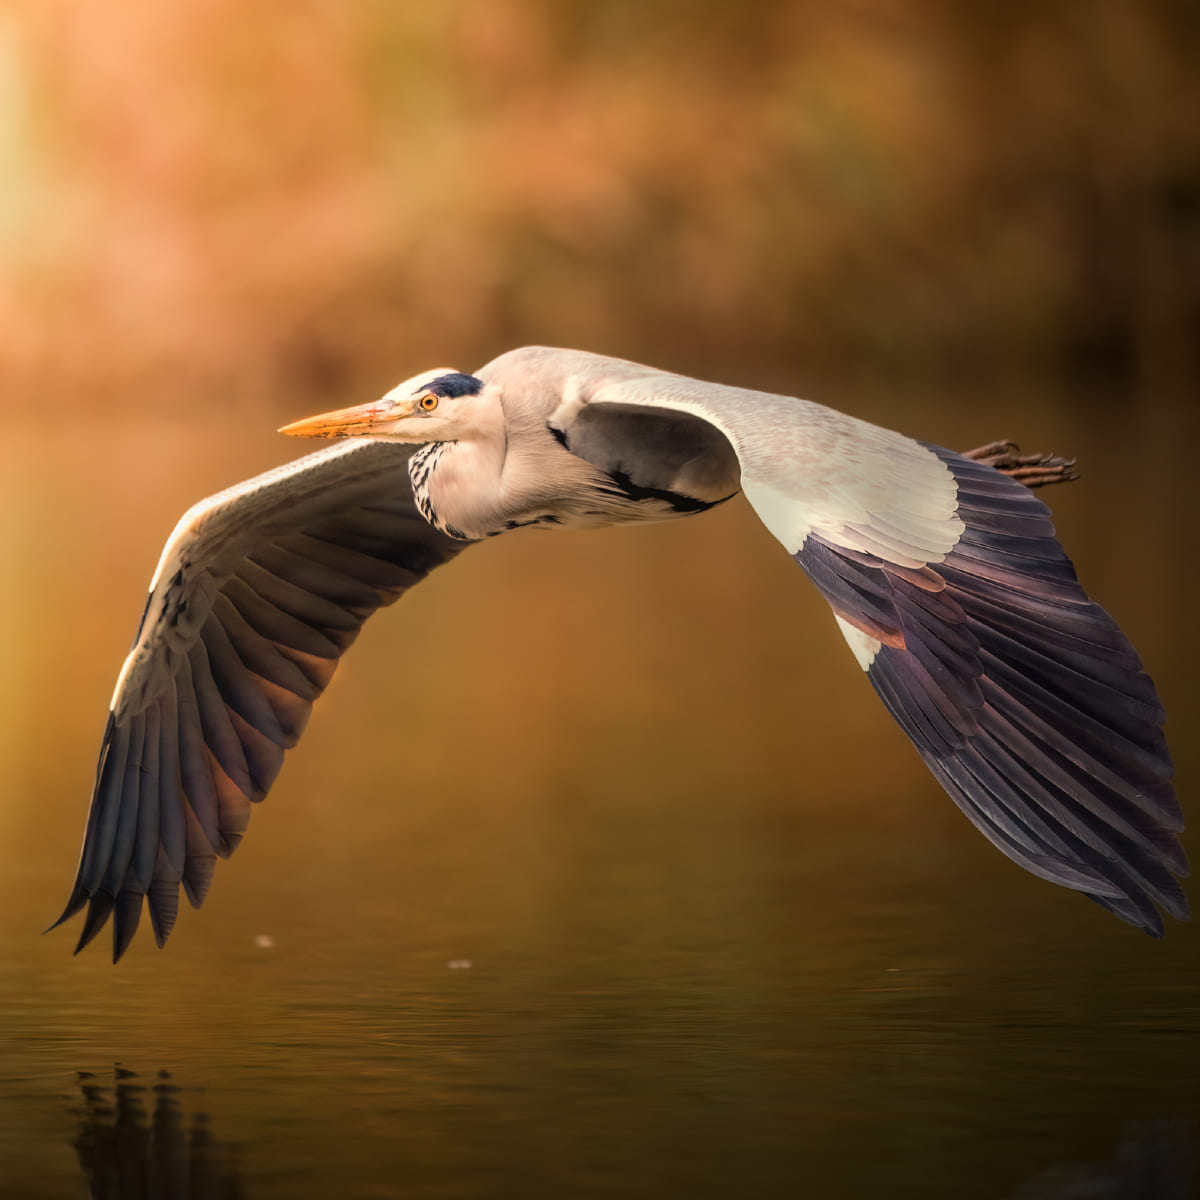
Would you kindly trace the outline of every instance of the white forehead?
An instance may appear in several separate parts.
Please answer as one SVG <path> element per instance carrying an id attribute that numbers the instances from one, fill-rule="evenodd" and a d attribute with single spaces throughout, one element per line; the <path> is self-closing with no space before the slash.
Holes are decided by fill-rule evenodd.
<path id="1" fill-rule="evenodd" d="M 407 399 L 418 393 L 443 376 L 460 374 L 455 368 L 443 367 L 424 371 L 396 385 L 385 394 L 384 399 L 392 399 L 396 400 Z"/>

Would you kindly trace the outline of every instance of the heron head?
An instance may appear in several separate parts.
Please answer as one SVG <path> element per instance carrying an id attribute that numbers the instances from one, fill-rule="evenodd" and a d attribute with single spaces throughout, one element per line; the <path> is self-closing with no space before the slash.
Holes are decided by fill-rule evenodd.
<path id="1" fill-rule="evenodd" d="M 478 378 L 448 369 L 423 372 L 396 386 L 377 401 L 349 408 L 332 411 L 286 425 L 278 431 L 291 436 L 327 438 L 363 437 L 408 443 L 422 443 L 464 440 L 486 428 L 485 410 L 491 406 L 484 394 L 485 384 Z"/>

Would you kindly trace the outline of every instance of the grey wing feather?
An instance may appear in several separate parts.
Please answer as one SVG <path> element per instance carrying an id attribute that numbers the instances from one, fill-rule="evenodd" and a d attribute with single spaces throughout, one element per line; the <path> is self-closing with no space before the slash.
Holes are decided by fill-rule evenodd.
<path id="1" fill-rule="evenodd" d="M 113 917 L 114 961 L 128 948 L 147 900 L 156 942 L 163 945 L 175 923 L 180 885 L 195 907 L 205 899 L 216 859 L 231 854 L 245 832 L 253 803 L 264 798 L 338 663 L 371 613 L 390 602 L 464 547 L 434 530 L 414 507 L 406 467 L 411 448 L 360 441 L 319 453 L 201 503 L 185 516 L 164 551 L 135 645 L 121 674 L 105 732 L 77 876 L 59 923 L 87 907 L 77 952 Z"/>
<path id="2" fill-rule="evenodd" d="M 594 407 L 602 448 L 622 445 L 614 436 L 624 413 L 637 406 L 684 413 L 711 423 L 736 451 L 744 493 L 766 526 L 799 562 L 833 607 L 844 636 L 886 706 L 959 807 L 996 846 L 1035 874 L 1085 893 L 1121 918 L 1156 935 L 1163 930 L 1156 904 L 1180 919 L 1188 915 L 1187 901 L 1174 875 L 1186 875 L 1186 858 L 1176 835 L 1182 827 L 1157 694 L 1135 651 L 1111 617 L 1087 596 L 1056 539 L 1047 509 L 1025 486 L 989 466 L 794 398 L 749 392 L 580 353 L 537 349 L 513 352 L 528 370 L 561 375 L 564 400 L 551 422 L 569 433 L 587 428 L 587 412 Z"/>
<path id="3" fill-rule="evenodd" d="M 844 622 L 875 643 L 866 674 L 885 705 L 957 805 L 992 843 L 1032 873 L 1085 893 L 1119 917 L 1157 936 L 1163 928 L 1156 904 L 1179 919 L 1188 917 L 1188 904 L 1173 874 L 1187 875 L 1187 861 L 1176 835 L 1182 825 L 1156 691 L 1133 648 L 1110 616 L 1087 596 L 1056 539 L 1046 507 L 1023 485 L 949 451 L 933 448 L 957 479 L 963 536 L 944 560 L 917 573 L 812 535 L 795 557 Z"/>

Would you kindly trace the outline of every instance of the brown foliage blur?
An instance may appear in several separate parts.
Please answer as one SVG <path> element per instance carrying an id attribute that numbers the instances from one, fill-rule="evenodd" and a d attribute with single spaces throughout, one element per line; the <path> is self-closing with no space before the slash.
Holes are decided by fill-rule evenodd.
<path id="1" fill-rule="evenodd" d="M 246 394 L 325 394 L 376 388 L 420 365 L 446 360 L 467 370 L 514 343 L 573 344 L 703 371 L 708 362 L 990 364 L 1027 356 L 1126 372 L 1150 362 L 1192 372 L 1200 317 L 1200 19 L 1196 6 L 1172 0 L 986 0 L 856 0 L 842 3 L 451 0 L 438 4 L 176 0 L 168 5 L 19 0 L 0 16 L 0 367 L 9 397 L 86 384 L 96 405 L 116 405 L 140 385 L 233 402 Z"/>

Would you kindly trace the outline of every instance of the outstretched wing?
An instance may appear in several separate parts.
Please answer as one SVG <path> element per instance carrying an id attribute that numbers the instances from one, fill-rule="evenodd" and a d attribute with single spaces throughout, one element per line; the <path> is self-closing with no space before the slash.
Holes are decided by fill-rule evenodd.
<path id="1" fill-rule="evenodd" d="M 146 898 L 157 943 L 163 945 L 176 919 L 180 883 L 194 907 L 200 905 L 210 884 L 216 858 L 232 854 L 247 827 L 251 804 L 265 796 L 343 654 L 374 610 L 393 601 L 465 546 L 435 531 L 415 509 L 406 465 L 413 447 L 356 439 L 293 462 L 199 503 L 182 518 L 164 549 L 137 637 L 118 679 L 103 743 L 77 876 L 60 922 L 88 906 L 77 952 L 113 917 L 114 962 L 133 937 Z"/>
<path id="2" fill-rule="evenodd" d="M 1174 875 L 1186 875 L 1186 859 L 1176 834 L 1182 826 L 1156 691 L 1133 648 L 1110 616 L 1086 595 L 1056 538 L 1048 510 L 1026 487 L 989 466 L 797 399 L 727 388 L 615 361 L 582 356 L 561 365 L 565 401 L 550 423 L 567 432 L 588 425 L 590 408 L 616 411 L 636 405 L 679 411 L 708 421 L 723 433 L 738 456 L 743 490 L 758 514 L 827 598 L 847 641 L 878 694 L 948 793 L 985 836 L 1016 862 L 1043 878 L 1086 893 L 1121 918 L 1156 935 L 1163 931 L 1156 903 L 1177 918 L 1188 917 L 1187 902 Z M 622 454 L 610 434 L 609 455 Z"/>

